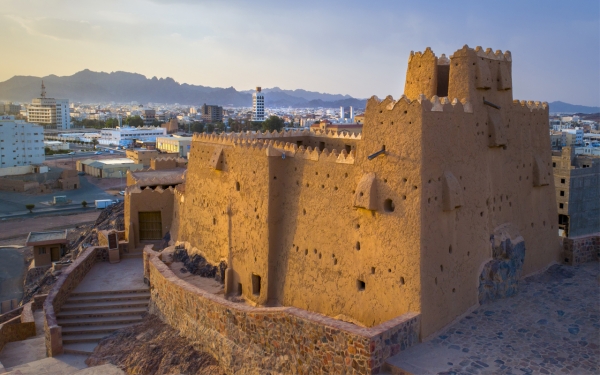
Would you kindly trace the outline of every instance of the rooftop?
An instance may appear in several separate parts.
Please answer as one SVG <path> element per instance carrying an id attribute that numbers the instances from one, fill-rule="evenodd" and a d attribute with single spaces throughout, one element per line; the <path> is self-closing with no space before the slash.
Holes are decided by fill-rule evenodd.
<path id="1" fill-rule="evenodd" d="M 130 172 L 131 177 L 135 180 L 135 184 L 140 187 L 158 185 L 169 185 L 180 184 L 184 182 L 186 169 L 184 168 L 173 168 L 175 169 L 157 170 L 151 170 L 134 172 Z"/>
<path id="2" fill-rule="evenodd" d="M 26 244 L 28 246 L 43 245 L 54 244 L 67 243 L 67 229 L 62 231 L 58 231 L 36 232 L 30 232 L 27 239 Z"/>

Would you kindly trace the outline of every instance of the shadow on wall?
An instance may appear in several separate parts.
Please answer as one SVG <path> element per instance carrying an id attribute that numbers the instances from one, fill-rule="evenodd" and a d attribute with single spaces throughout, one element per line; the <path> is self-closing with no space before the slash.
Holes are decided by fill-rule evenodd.
<path id="1" fill-rule="evenodd" d="M 518 283 L 521 276 L 525 257 L 525 243 L 523 238 L 512 224 L 508 223 L 497 227 L 490 239 L 493 259 L 485 264 L 479 279 L 479 290 L 478 295 L 479 303 L 482 304 L 502 298 L 513 296 L 518 292 Z"/>

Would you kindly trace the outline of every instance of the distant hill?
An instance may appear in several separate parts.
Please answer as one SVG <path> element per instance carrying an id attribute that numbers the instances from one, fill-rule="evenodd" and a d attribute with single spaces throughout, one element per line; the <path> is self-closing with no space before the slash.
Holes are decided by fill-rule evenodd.
<path id="1" fill-rule="evenodd" d="M 19 102 L 29 102 L 34 98 L 39 97 L 41 81 L 44 80 L 48 96 L 55 98 L 66 98 L 74 102 L 94 103 L 109 102 L 125 103 L 135 101 L 142 103 L 176 103 L 199 106 L 204 103 L 217 105 L 252 106 L 251 91 L 238 91 L 232 87 L 228 88 L 220 88 L 197 85 L 181 84 L 170 78 L 147 78 L 141 74 L 124 72 L 94 72 L 86 69 L 71 76 L 62 76 L 50 75 L 45 77 L 15 76 L 4 82 L 0 82 L 0 100 L 7 100 Z M 271 89 L 264 89 L 266 105 L 272 107 L 336 107 L 343 105 L 364 108 L 367 100 L 356 99 L 346 95 L 320 93 L 303 90 L 283 90 L 276 87 Z"/>
<path id="2" fill-rule="evenodd" d="M 587 113 L 587 114 L 600 112 L 600 107 L 596 107 L 577 105 L 567 103 L 559 101 L 556 101 L 549 103 L 549 111 L 555 113 Z"/>

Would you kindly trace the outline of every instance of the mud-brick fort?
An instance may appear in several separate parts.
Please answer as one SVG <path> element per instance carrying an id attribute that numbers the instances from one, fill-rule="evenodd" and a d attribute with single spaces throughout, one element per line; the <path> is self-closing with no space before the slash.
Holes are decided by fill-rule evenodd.
<path id="1" fill-rule="evenodd" d="M 145 241 L 170 236 L 171 244 L 220 267 L 224 284 L 222 293 L 213 293 L 179 279 L 164 262 L 163 254 L 146 249 L 145 272 L 152 289 L 152 310 L 191 339 L 206 342 L 206 349 L 233 369 L 241 368 L 243 359 L 254 366 L 286 373 L 376 373 L 385 367 L 385 358 L 437 332 L 476 305 L 518 293 L 518 281 L 525 275 L 538 272 L 559 259 L 559 244 L 546 103 L 513 100 L 512 54 L 465 46 L 450 56 L 436 56 L 430 49 L 410 54 L 404 94 L 399 99 L 372 97 L 367 103 L 363 134 L 299 131 L 194 136 L 187 172 L 170 181 L 168 172 L 131 179 L 126 195 L 126 236 L 130 247 L 143 245 Z"/>

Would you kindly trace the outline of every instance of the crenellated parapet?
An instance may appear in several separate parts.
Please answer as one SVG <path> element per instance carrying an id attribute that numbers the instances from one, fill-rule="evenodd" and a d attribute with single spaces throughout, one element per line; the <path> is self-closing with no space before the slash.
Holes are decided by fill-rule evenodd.
<path id="1" fill-rule="evenodd" d="M 241 148 L 248 152 L 252 152 L 268 156 L 281 157 L 285 154 L 285 157 L 290 157 L 294 158 L 335 163 L 354 164 L 355 158 L 355 151 L 353 150 L 348 153 L 346 150 L 339 151 L 335 149 L 331 150 L 325 148 L 321 150 L 318 148 L 299 146 L 295 143 L 275 140 L 257 140 L 253 141 L 243 140 L 233 144 L 237 148 Z"/>
<path id="2" fill-rule="evenodd" d="M 256 141 L 259 140 L 272 140 L 302 137 L 312 137 L 338 139 L 361 140 L 363 136 L 359 133 L 354 133 L 345 131 L 323 130 L 319 129 L 315 130 L 310 130 L 305 129 L 301 130 L 291 130 L 277 131 L 229 133 L 217 134 L 194 133 L 192 140 L 197 142 L 226 145 L 234 145 L 235 143 Z"/>
<path id="3" fill-rule="evenodd" d="M 425 95 L 421 94 L 415 100 L 411 100 L 403 94 L 398 100 L 394 100 L 392 96 L 387 96 L 384 100 L 380 100 L 377 96 L 372 96 L 367 102 L 367 107 L 373 107 L 381 113 L 385 111 L 396 111 L 400 110 L 413 111 L 450 112 L 454 113 L 456 112 L 473 113 L 473 106 L 468 100 L 455 98 L 451 101 L 446 97 L 441 98 L 436 95 L 432 96 L 431 99 L 427 99 Z"/>
<path id="4" fill-rule="evenodd" d="M 540 111 L 546 111 L 548 108 L 548 103 L 546 102 L 534 101 L 516 100 L 517 99 L 513 100 L 512 107 L 516 109 L 522 109 L 526 108 L 531 112 L 535 111 L 533 110 Z"/>

